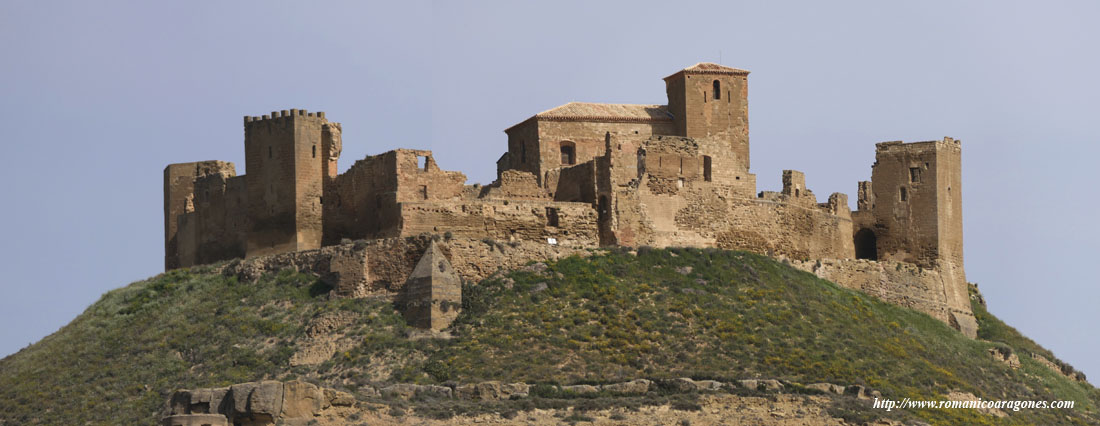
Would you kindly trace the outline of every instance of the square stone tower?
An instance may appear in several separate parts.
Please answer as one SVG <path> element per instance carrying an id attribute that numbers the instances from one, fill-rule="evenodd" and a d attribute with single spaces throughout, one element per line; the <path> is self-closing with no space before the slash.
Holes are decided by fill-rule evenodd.
<path id="1" fill-rule="evenodd" d="M 291 109 L 259 117 L 245 117 L 246 184 L 248 195 L 247 213 L 250 220 L 247 238 L 247 257 L 319 248 L 322 241 L 322 198 L 325 182 L 336 174 L 336 160 L 331 154 L 339 152 L 339 125 L 326 120 L 323 112 L 309 113 L 304 110 Z"/>
<path id="2" fill-rule="evenodd" d="M 672 114 L 678 135 L 692 138 L 717 137 L 730 140 L 730 148 L 736 157 L 737 162 L 736 166 L 745 171 L 749 168 L 747 81 L 748 71 L 710 63 L 700 63 L 679 71 L 665 78 L 668 101 L 668 110 Z"/>
<path id="3" fill-rule="evenodd" d="M 872 168 L 872 184 L 873 197 L 866 197 L 872 202 L 877 258 L 914 263 L 926 267 L 933 267 L 937 260 L 946 261 L 959 268 L 963 266 L 963 249 L 961 197 L 961 143 L 949 137 L 944 140 L 912 143 L 888 142 L 876 144 L 876 161 Z"/>

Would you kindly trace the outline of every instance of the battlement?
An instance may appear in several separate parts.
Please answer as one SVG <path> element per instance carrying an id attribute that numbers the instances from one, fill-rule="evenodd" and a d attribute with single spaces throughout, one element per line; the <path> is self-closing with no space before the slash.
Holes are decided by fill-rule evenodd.
<path id="1" fill-rule="evenodd" d="M 321 119 L 325 119 L 325 112 L 309 112 L 304 109 L 288 109 L 290 110 L 273 111 L 270 115 L 254 116 L 244 116 L 244 122 L 246 125 L 255 123 L 276 121 L 287 118 L 300 117 L 305 117 Z"/>

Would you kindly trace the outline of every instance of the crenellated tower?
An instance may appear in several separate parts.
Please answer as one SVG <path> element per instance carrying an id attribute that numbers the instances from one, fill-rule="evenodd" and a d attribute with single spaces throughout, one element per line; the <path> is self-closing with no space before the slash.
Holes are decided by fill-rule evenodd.
<path id="1" fill-rule="evenodd" d="M 340 124 L 327 122 L 323 112 L 310 113 L 305 110 L 284 110 L 260 117 L 244 116 L 245 136 L 246 174 L 249 226 L 247 236 L 247 257 L 267 254 L 320 248 L 322 240 L 322 206 L 324 190 L 327 181 L 335 176 L 340 142 Z"/>

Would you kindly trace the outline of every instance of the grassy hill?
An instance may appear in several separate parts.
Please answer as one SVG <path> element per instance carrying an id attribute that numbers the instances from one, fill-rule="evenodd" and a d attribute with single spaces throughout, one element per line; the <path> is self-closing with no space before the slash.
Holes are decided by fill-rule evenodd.
<path id="1" fill-rule="evenodd" d="M 840 287 L 766 257 L 743 252 L 692 249 L 642 250 L 636 253 L 613 251 L 524 268 L 464 287 L 464 311 L 452 328 L 453 339 L 408 339 L 409 329 L 392 304 L 380 299 L 331 299 L 326 286 L 311 276 L 284 271 L 247 284 L 219 274 L 214 266 L 174 271 L 109 292 L 66 327 L 0 362 L 0 424 L 152 424 L 166 397 L 173 389 L 221 386 L 253 380 L 301 378 L 366 396 L 363 386 L 390 383 L 432 383 L 494 380 L 565 384 L 618 382 L 638 378 L 662 379 L 680 377 L 715 379 L 775 378 L 802 383 L 864 384 L 890 398 L 941 399 L 950 392 L 968 392 L 984 399 L 1075 400 L 1072 410 L 1022 410 L 1000 419 L 961 409 L 882 412 L 860 403 L 839 400 L 832 414 L 859 421 L 887 415 L 900 420 L 919 418 L 934 424 L 1097 424 L 1100 393 L 1090 385 L 1070 380 L 1026 355 L 1035 353 L 1056 361 L 1053 355 L 974 304 L 981 340 L 970 340 L 933 318 Z M 342 330 L 350 345 L 320 365 L 291 367 L 289 361 L 306 339 L 310 320 L 339 312 L 354 319 Z M 479 408 L 455 404 L 425 403 L 408 407 L 437 417 Z M 987 353 L 992 347 L 1018 354 L 1022 365 L 1014 370 Z M 533 404 L 552 404 L 556 396 L 543 393 Z M 624 397 L 622 404 L 647 403 Z M 609 396 L 600 403 L 616 404 Z"/>

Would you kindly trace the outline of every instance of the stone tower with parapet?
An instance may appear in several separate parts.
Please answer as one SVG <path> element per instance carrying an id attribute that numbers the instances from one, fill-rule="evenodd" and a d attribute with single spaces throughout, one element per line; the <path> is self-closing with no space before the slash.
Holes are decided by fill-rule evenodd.
<path id="1" fill-rule="evenodd" d="M 246 255 L 250 257 L 268 254 L 319 248 L 323 244 L 322 203 L 326 181 L 336 176 L 340 147 L 340 124 L 327 122 L 323 112 L 311 113 L 304 110 L 292 109 L 257 117 L 245 116 L 245 152 L 248 171 L 246 178 L 248 198 L 247 212 L 249 218 Z"/>
<path id="2" fill-rule="evenodd" d="M 749 167 L 747 80 L 748 71 L 709 63 L 700 63 L 681 70 L 665 78 L 668 103 L 668 109 L 672 116 L 679 136 L 694 138 L 716 137 L 727 140 L 736 159 L 735 165 L 738 169 L 747 171 Z"/>

